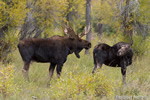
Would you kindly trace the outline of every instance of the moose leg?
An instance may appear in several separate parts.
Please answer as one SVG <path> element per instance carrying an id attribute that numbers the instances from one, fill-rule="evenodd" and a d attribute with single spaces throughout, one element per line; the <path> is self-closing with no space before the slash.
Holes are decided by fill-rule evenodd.
<path id="1" fill-rule="evenodd" d="M 94 73 L 96 69 L 98 69 L 102 67 L 102 64 L 100 63 L 96 63 L 98 64 L 94 64 L 94 69 L 93 67 L 92 73 Z"/>
<path id="2" fill-rule="evenodd" d="M 104 59 L 103 56 L 99 56 L 101 57 L 97 56 L 98 54 L 94 52 L 93 53 L 94 65 L 94 67 L 92 71 L 93 74 L 97 68 L 101 68 L 104 61 L 102 60 Z"/>
<path id="3" fill-rule="evenodd" d="M 56 72 L 57 70 L 57 76 L 59 79 L 60 76 L 63 64 L 58 64 L 57 67 Z"/>
<path id="4" fill-rule="evenodd" d="M 124 84 L 126 84 L 126 68 L 121 68 L 122 78 L 123 85 Z"/>
<path id="5" fill-rule="evenodd" d="M 123 84 L 126 84 L 126 64 L 124 60 L 122 61 L 121 62 L 121 67 L 122 79 Z"/>
<path id="6" fill-rule="evenodd" d="M 52 63 L 51 64 L 49 68 L 49 72 L 50 80 L 52 78 L 53 74 L 56 64 Z"/>
<path id="7" fill-rule="evenodd" d="M 53 75 L 53 74 L 56 64 L 52 63 L 51 63 L 49 69 L 49 77 L 50 77 L 47 85 L 49 86 L 50 84 L 51 79 Z"/>
<path id="8" fill-rule="evenodd" d="M 101 68 L 103 63 L 102 64 L 101 60 L 99 60 L 94 57 L 94 67 L 92 71 L 93 74 L 97 68 Z"/>
<path id="9" fill-rule="evenodd" d="M 30 62 L 25 62 L 24 60 L 24 65 L 22 70 L 25 80 L 26 78 L 29 82 L 29 76 L 28 75 Z"/>

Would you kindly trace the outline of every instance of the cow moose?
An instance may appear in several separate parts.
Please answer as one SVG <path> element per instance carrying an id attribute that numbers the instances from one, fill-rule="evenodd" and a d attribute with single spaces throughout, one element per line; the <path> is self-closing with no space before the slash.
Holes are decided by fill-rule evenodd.
<path id="1" fill-rule="evenodd" d="M 117 67 L 121 67 L 122 79 L 122 81 L 125 85 L 126 83 L 126 79 L 125 81 L 126 73 L 127 66 L 131 65 L 132 63 L 133 52 L 131 48 L 132 43 L 130 43 L 118 42 L 118 43 L 112 46 L 112 47 L 104 43 L 99 43 L 101 44 L 96 45 L 93 51 L 94 67 L 92 71 L 93 74 L 97 68 L 101 68 L 103 64 L 108 65 L 106 66 Z"/>
<path id="2" fill-rule="evenodd" d="M 21 39 L 18 45 L 18 48 L 21 56 L 24 63 L 23 69 L 22 71 L 25 78 L 29 80 L 28 72 L 29 70 L 29 66 L 32 60 L 33 61 L 44 63 L 50 63 L 49 71 L 49 75 L 50 79 L 49 78 L 48 85 L 53 75 L 54 70 L 57 64 L 56 72 L 57 70 L 57 76 L 60 77 L 61 72 L 63 64 L 65 63 L 69 54 L 75 53 L 76 57 L 79 58 L 80 58 L 80 56 L 79 54 L 82 49 L 87 49 L 91 48 L 91 43 L 85 40 L 84 40 L 80 38 L 88 32 L 86 32 L 81 34 L 80 36 L 76 35 L 75 31 L 70 27 L 66 27 L 65 25 L 64 31 L 67 36 L 60 36 L 56 35 L 49 38 L 44 39 L 40 38 L 29 38 L 22 40 Z"/>

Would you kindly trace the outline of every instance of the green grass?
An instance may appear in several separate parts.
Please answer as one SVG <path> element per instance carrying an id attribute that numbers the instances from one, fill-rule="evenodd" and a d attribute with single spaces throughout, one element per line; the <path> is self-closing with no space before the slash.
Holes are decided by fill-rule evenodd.
<path id="1" fill-rule="evenodd" d="M 56 76 L 56 72 L 55 70 L 54 75 L 49 88 L 47 88 L 49 64 L 47 63 L 39 63 L 33 62 L 30 66 L 29 74 L 30 80 L 30 82 L 24 80 L 22 73 L 22 70 L 23 62 L 17 49 L 14 53 L 12 66 L 13 64 L 14 68 L 14 73 L 13 80 L 8 84 L 12 84 L 8 88 L 12 90 L 8 92 L 8 96 L 4 99 L 9 100 L 35 100 L 32 98 L 36 97 L 39 100 L 74 100 L 110 100 L 115 99 L 115 96 L 135 96 L 139 98 L 142 96 L 147 100 L 150 99 L 149 95 L 150 93 L 150 60 L 149 62 L 150 57 L 149 55 L 139 58 L 133 59 L 133 64 L 127 68 L 127 85 L 122 85 L 122 77 L 120 68 L 114 68 L 103 65 L 102 69 L 97 70 L 95 74 L 94 75 L 91 73 L 93 68 L 93 62 L 92 51 L 94 47 L 97 43 L 98 39 L 94 39 L 95 41 L 91 44 L 93 44 L 91 49 L 90 50 L 90 55 L 84 55 L 84 49 L 80 54 L 81 58 L 80 59 L 76 58 L 74 54 L 68 56 L 68 58 L 62 69 L 61 77 L 59 80 Z M 115 41 L 111 42 L 112 39 L 104 39 L 103 42 L 105 42 L 111 45 L 115 43 Z M 0 100 L 3 98 L 1 94 L 0 96 Z M 1 64 L 0 64 L 0 66 L 5 66 Z"/>

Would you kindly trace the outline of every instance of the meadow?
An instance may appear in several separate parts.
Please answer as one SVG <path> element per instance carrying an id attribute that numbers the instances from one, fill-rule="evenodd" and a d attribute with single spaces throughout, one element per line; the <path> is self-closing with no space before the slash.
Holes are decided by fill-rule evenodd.
<path id="1" fill-rule="evenodd" d="M 98 38 L 92 38 L 92 47 L 90 50 L 90 55 L 85 55 L 83 50 L 80 54 L 80 59 L 76 58 L 74 54 L 69 55 L 67 60 L 63 67 L 60 79 L 58 79 L 55 70 L 53 78 L 50 83 L 50 87 L 47 88 L 49 63 L 39 63 L 33 62 L 30 66 L 29 74 L 30 82 L 24 80 L 22 73 L 23 62 L 19 53 L 16 49 L 12 54 L 13 62 L 9 65 L 9 68 L 3 67 L 7 65 L 0 64 L 1 68 L 0 69 L 1 74 L 0 77 L 0 100 L 42 100 L 150 100 L 150 60 L 149 62 L 150 57 L 149 53 L 140 57 L 134 57 L 132 65 L 128 66 L 127 71 L 127 78 L 126 76 L 127 84 L 125 85 L 122 84 L 122 80 L 121 69 L 116 67 L 117 68 L 110 67 L 103 65 L 102 69 L 97 70 L 95 74 L 92 74 L 93 64 L 93 60 L 92 51 L 95 45 L 99 42 Z M 109 37 L 104 37 L 103 42 L 110 44 L 108 45 L 113 45 L 118 41 L 113 38 Z"/>

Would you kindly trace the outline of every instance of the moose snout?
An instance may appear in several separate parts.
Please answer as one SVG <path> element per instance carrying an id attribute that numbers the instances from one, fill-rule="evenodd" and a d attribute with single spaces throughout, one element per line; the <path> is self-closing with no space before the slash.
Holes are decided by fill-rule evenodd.
<path id="1" fill-rule="evenodd" d="M 91 43 L 88 43 L 88 47 L 91 48 Z"/>
<path id="2" fill-rule="evenodd" d="M 91 43 L 88 43 L 85 49 L 87 49 L 91 48 Z"/>

